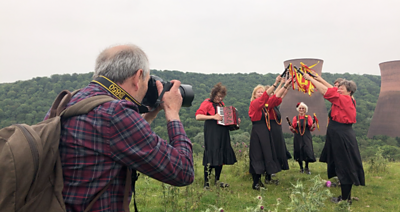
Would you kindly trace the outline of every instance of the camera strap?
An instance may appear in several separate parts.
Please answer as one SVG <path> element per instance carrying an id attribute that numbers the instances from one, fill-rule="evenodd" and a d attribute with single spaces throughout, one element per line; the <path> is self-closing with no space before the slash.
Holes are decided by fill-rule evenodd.
<path id="1" fill-rule="evenodd" d="M 163 89 L 161 93 L 158 97 L 155 103 L 153 108 L 148 112 L 150 112 L 156 109 L 156 107 L 157 109 L 159 105 L 163 103 L 162 99 L 164 94 L 165 94 L 165 92 L 170 90 L 172 86 L 172 83 L 168 82 L 167 82 L 163 85 Z"/>
<path id="2" fill-rule="evenodd" d="M 102 76 L 101 76 L 91 81 L 94 83 L 98 84 L 104 88 L 112 94 L 112 95 L 121 100 L 125 100 L 133 102 L 137 105 L 139 109 L 139 113 L 145 113 L 149 112 L 148 108 L 145 106 L 144 106 L 134 98 L 122 88 L 118 85 L 106 77 Z"/>

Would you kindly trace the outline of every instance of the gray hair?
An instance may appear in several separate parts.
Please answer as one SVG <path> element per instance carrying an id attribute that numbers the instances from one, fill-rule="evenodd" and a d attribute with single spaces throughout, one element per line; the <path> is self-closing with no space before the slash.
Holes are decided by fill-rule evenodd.
<path id="1" fill-rule="evenodd" d="M 356 83 L 354 81 L 350 80 L 344 80 L 346 79 L 342 80 L 339 84 L 339 86 L 343 86 L 341 85 L 345 86 L 346 90 L 350 92 L 350 96 L 351 96 L 356 92 L 357 88 Z"/>
<path id="2" fill-rule="evenodd" d="M 144 71 L 143 78 L 147 77 L 150 72 L 148 59 L 145 53 L 137 46 L 132 44 L 120 46 L 113 46 L 106 49 L 102 51 L 99 55 L 96 60 L 95 71 L 93 77 L 93 79 L 100 76 L 104 76 L 116 83 L 123 83 L 126 79 L 135 75 L 140 68 Z"/>
<path id="3" fill-rule="evenodd" d="M 341 84 L 339 83 L 345 79 L 342 78 L 337 78 L 334 82 L 334 84 L 338 83 Z"/>
<path id="4" fill-rule="evenodd" d="M 305 108 L 306 114 L 308 111 L 308 107 L 304 102 L 300 102 L 298 106 L 297 105 L 296 109 L 299 113 L 299 107 L 301 106 Z"/>

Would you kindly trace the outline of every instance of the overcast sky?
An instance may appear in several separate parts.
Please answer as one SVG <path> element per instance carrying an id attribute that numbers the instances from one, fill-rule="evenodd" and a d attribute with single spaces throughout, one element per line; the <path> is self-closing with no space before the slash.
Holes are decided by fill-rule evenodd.
<path id="1" fill-rule="evenodd" d="M 315 58 L 324 60 L 322 72 L 366 74 L 380 75 L 379 63 L 400 59 L 400 0 L 394 0 L 286 0 L 271 1 L 263 0 L 130 0 L 100 0 L 92 1 L 72 0 L 64 1 L 42 0 L 0 0 L 0 83 L 12 82 L 57 74 L 87 73 L 93 71 L 96 56 L 105 48 L 115 44 L 133 43 L 142 48 L 149 57 L 151 69 L 204 73 L 276 73 L 284 71 L 283 62 L 290 59 Z"/>

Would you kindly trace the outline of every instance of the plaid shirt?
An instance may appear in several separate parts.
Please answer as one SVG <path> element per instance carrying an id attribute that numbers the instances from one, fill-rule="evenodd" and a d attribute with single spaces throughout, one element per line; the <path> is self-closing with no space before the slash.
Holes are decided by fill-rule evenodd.
<path id="1" fill-rule="evenodd" d="M 167 125 L 170 143 L 156 135 L 151 129 L 150 125 L 142 118 L 135 103 L 125 100 L 116 100 L 99 105 L 86 115 L 82 115 L 63 120 L 62 125 L 60 144 L 60 152 L 63 170 L 64 182 L 63 196 L 68 211 L 83 211 L 100 190 L 109 182 L 113 180 L 110 186 L 92 207 L 91 211 L 123 211 L 123 200 L 126 176 L 126 166 L 158 180 L 176 186 L 183 186 L 193 183 L 194 175 L 192 151 L 192 145 L 186 134 L 180 121 L 170 121 Z M 91 82 L 89 85 L 73 96 L 68 106 L 92 96 L 101 95 L 107 95 L 116 98 L 99 85 Z M 132 194 L 130 191 L 129 202 Z"/>

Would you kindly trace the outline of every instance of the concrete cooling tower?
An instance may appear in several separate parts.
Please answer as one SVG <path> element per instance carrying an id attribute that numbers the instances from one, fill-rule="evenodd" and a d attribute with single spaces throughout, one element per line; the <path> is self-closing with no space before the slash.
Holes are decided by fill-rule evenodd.
<path id="1" fill-rule="evenodd" d="M 386 135 L 392 137 L 400 137 L 400 71 L 400 60 L 395 61 L 385 62 L 379 64 L 381 73 L 381 88 L 378 100 L 373 117 L 371 121 L 367 137 L 371 138 L 376 135 Z"/>
<path id="2" fill-rule="evenodd" d="M 319 122 L 320 129 L 315 129 L 311 134 L 318 135 L 325 135 L 327 127 L 327 110 L 325 105 L 325 101 L 321 93 L 315 91 L 310 97 L 309 95 L 296 90 L 291 89 L 284 98 L 280 107 L 280 111 L 282 115 L 282 127 L 284 133 L 290 133 L 286 119 L 287 115 L 292 122 L 293 117 L 298 115 L 296 108 L 296 104 L 299 102 L 304 102 L 308 107 L 308 112 L 307 114 L 312 116 L 315 112 Z M 311 68 L 320 76 L 322 71 L 323 60 L 317 59 L 307 59 L 295 59 L 284 61 L 284 66 L 285 68 L 291 63 L 298 68 L 301 67 L 300 62 L 303 62 L 306 66 L 311 66 L 318 63 L 315 67 Z"/>

